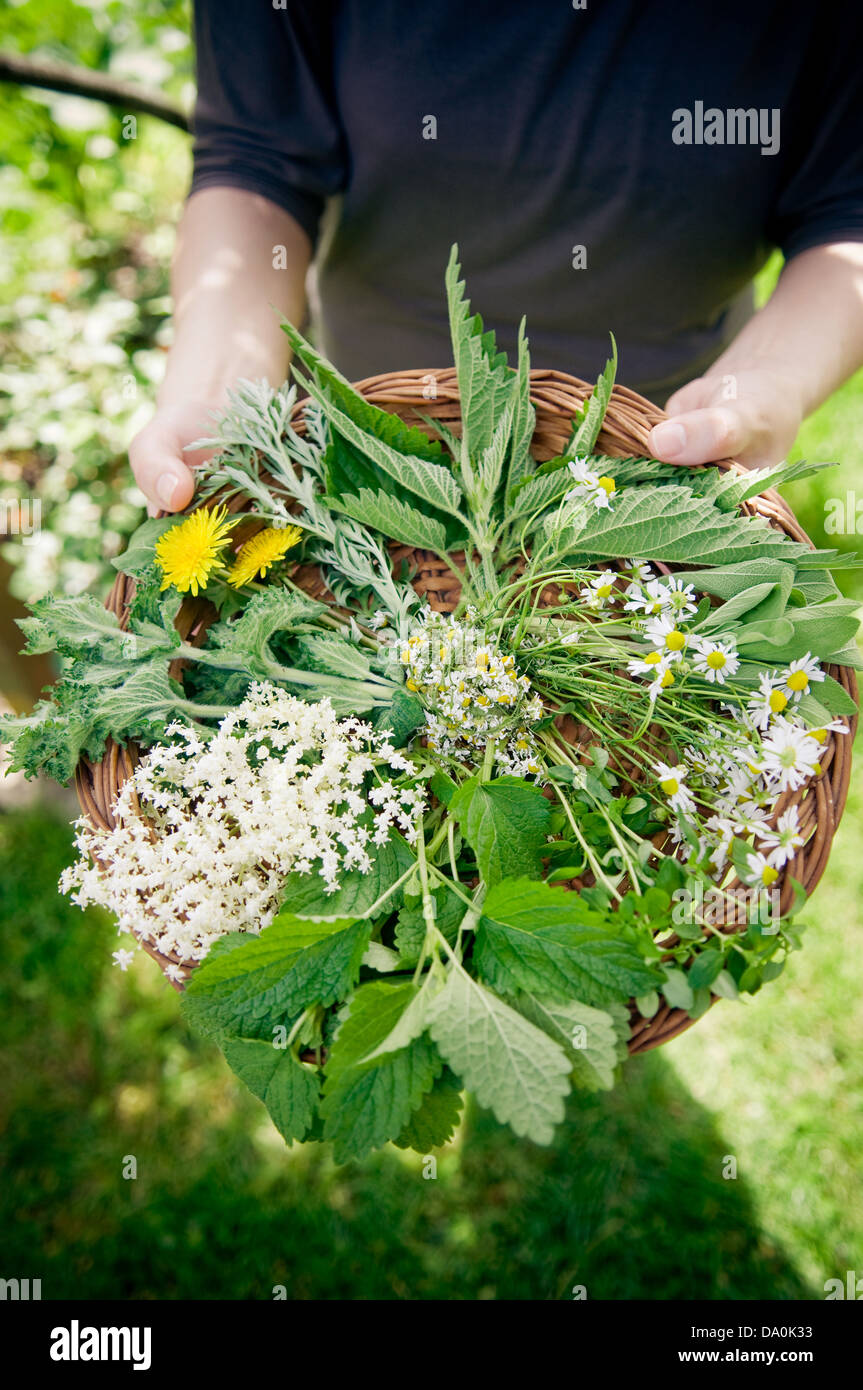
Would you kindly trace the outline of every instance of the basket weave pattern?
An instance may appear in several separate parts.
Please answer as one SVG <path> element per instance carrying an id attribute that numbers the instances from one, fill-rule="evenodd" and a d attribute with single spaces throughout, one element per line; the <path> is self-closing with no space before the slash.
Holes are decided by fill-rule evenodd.
<path id="1" fill-rule="evenodd" d="M 855 718 L 846 733 L 828 733 L 818 777 L 795 793 L 786 793 L 778 803 L 777 814 L 792 804 L 798 804 L 801 828 L 808 842 L 779 874 L 780 911 L 785 914 L 794 900 L 793 878 L 810 893 L 824 872 L 832 840 L 846 801 Z M 451 368 L 437 371 L 412 370 L 373 377 L 357 384 L 357 389 L 373 404 L 394 412 L 409 423 L 426 429 L 420 414 L 439 420 L 459 434 L 460 406 L 455 370 Z M 570 437 L 573 417 L 593 388 L 587 383 L 552 369 L 531 371 L 531 395 L 537 422 L 530 451 L 539 463 L 562 453 Z M 123 748 L 111 741 L 100 762 L 81 761 L 76 774 L 76 791 L 83 812 L 96 828 L 112 828 L 114 799 L 139 759 L 135 745 Z M 646 454 L 650 429 L 665 417 L 664 412 L 627 388 L 615 385 L 595 451 L 611 457 Z M 460 599 L 460 588 L 451 570 L 431 553 L 395 544 L 389 549 L 395 566 L 408 565 L 414 587 L 437 612 L 452 612 Z M 651 1020 L 642 1019 L 633 1004 L 629 1053 L 650 1050 L 684 1031 L 693 1021 L 684 1011 L 663 1004 Z M 786 503 L 774 491 L 743 504 L 747 513 L 760 515 L 798 542 L 810 543 Z M 204 599 L 185 599 L 176 624 L 184 640 L 202 644 L 216 610 Z M 134 580 L 119 574 L 105 603 L 124 626 L 134 591 Z M 307 565 L 294 567 L 293 580 L 315 597 L 330 597 L 319 569 Z M 140 944 L 163 968 L 172 964 L 187 978 L 194 964 L 161 953 L 142 935 Z M 825 668 L 856 701 L 857 683 L 851 668 L 832 666 Z M 566 741 L 579 746 L 581 730 L 568 715 L 558 722 Z M 305 400 L 296 404 L 293 425 L 302 435 Z M 252 532 L 248 528 L 233 537 L 236 547 Z M 181 680 L 183 662 L 175 662 L 170 673 Z M 229 510 L 242 511 L 243 499 L 233 498 Z M 719 467 L 740 469 L 734 461 L 723 460 Z M 577 879 L 569 887 L 583 886 Z"/>

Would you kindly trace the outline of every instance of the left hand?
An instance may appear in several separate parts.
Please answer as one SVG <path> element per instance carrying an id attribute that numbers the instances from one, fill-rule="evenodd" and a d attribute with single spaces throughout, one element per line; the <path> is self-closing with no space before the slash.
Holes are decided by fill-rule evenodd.
<path id="1" fill-rule="evenodd" d="M 749 468 L 770 466 L 782 461 L 790 450 L 803 419 L 799 386 L 784 374 L 765 368 L 744 369 L 736 372 L 717 370 L 718 364 L 710 374 L 692 381 L 673 395 L 665 406 L 670 419 L 655 426 L 651 432 L 649 444 L 655 458 L 665 462 L 686 465 L 701 464 L 731 457 Z"/>

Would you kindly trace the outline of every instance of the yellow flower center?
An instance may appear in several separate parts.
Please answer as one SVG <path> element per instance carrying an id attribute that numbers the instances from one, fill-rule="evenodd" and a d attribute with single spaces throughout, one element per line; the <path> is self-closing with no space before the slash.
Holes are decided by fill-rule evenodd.
<path id="1" fill-rule="evenodd" d="M 668 649 L 672 651 L 679 651 L 683 649 L 685 645 L 686 639 L 685 635 L 677 629 L 675 629 L 668 633 L 665 640 L 665 644 Z"/>
<path id="2" fill-rule="evenodd" d="M 660 781 L 660 789 L 668 796 L 675 795 L 679 790 L 679 783 L 677 777 L 670 777 Z"/>
<path id="3" fill-rule="evenodd" d="M 647 654 L 644 658 L 645 664 L 658 664 L 662 659 L 661 653 L 658 651 L 654 651 Z"/>
<path id="4" fill-rule="evenodd" d="M 727 657 L 722 651 L 716 650 L 709 653 L 706 659 L 707 666 L 715 670 L 719 670 L 725 667 L 727 663 Z"/>
<path id="5" fill-rule="evenodd" d="M 612 477 L 607 475 L 603 475 L 598 478 L 598 486 L 602 488 L 609 495 L 615 491 L 616 487 L 615 479 Z"/>
<path id="6" fill-rule="evenodd" d="M 805 690 L 809 684 L 809 676 L 805 671 L 799 670 L 789 674 L 786 683 L 788 688 L 795 692 L 800 692 Z"/>
<path id="7" fill-rule="evenodd" d="M 675 676 L 669 669 L 661 676 L 660 686 L 663 688 L 668 688 L 675 682 Z"/>
<path id="8" fill-rule="evenodd" d="M 778 871 L 769 864 L 765 864 L 761 874 L 762 883 L 768 888 L 778 877 Z"/>
<path id="9" fill-rule="evenodd" d="M 785 709 L 788 703 L 788 699 L 782 691 L 778 690 L 773 690 L 769 697 L 768 703 L 772 712 L 779 713 Z"/>

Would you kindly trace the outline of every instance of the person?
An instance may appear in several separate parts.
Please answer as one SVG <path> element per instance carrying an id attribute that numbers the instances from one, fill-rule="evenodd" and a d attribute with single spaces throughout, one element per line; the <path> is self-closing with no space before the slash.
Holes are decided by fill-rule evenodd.
<path id="1" fill-rule="evenodd" d="M 731 456 L 752 467 L 784 458 L 803 419 L 863 363 L 863 112 L 859 78 L 863 9 L 850 3 L 751 0 L 745 5 L 693 5 L 683 0 L 540 0 L 529 6 L 447 0 L 408 9 L 391 0 L 196 0 L 197 85 L 193 176 L 173 266 L 175 337 L 153 419 L 134 440 L 129 454 L 137 480 L 153 506 L 180 510 L 193 496 L 195 455 L 186 451 L 240 376 L 282 382 L 289 359 L 278 313 L 299 324 L 307 313 L 307 278 L 316 297 L 315 340 L 350 380 L 405 367 L 433 368 L 451 363 L 442 280 L 450 244 L 457 240 L 471 293 L 504 350 L 513 353 L 520 316 L 526 313 L 533 363 L 593 379 L 605 360 L 611 330 L 620 348 L 619 379 L 666 407 L 671 419 L 653 428 L 649 446 L 659 460 L 691 465 Z M 751 281 L 777 246 L 786 259 L 772 298 L 754 313 Z"/>

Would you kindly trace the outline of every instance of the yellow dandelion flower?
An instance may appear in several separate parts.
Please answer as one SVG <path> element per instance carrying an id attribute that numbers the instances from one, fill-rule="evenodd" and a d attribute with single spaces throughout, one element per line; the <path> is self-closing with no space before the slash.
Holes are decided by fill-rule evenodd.
<path id="1" fill-rule="evenodd" d="M 295 547 L 303 535 L 302 529 L 294 525 L 282 529 L 266 528 L 258 533 L 240 547 L 228 577 L 229 583 L 237 589 L 259 577 L 264 577 L 269 569 L 284 558 L 288 551 Z"/>
<path id="2" fill-rule="evenodd" d="M 221 553 L 229 538 L 234 519 L 229 519 L 225 505 L 210 509 L 202 507 L 162 534 L 155 546 L 155 560 L 163 575 L 162 590 L 172 586 L 181 592 L 197 596 L 200 588 L 205 588 L 211 577 L 224 570 Z"/>

